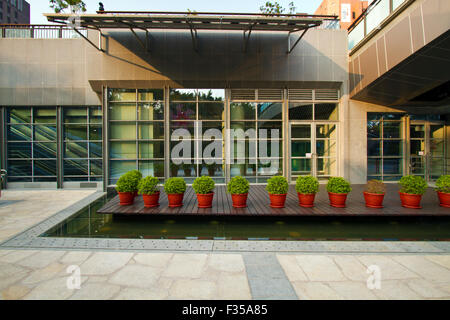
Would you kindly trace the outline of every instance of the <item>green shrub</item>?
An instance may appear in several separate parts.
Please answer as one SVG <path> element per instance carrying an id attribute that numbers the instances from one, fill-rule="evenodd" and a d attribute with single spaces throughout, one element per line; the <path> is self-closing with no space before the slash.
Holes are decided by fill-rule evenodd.
<path id="1" fill-rule="evenodd" d="M 139 194 L 151 195 L 156 193 L 159 192 L 158 187 L 157 187 L 159 182 L 158 178 L 150 176 L 147 176 L 139 182 L 138 188 Z"/>
<path id="2" fill-rule="evenodd" d="M 376 194 L 384 194 L 386 190 L 384 183 L 382 181 L 373 179 L 374 180 L 370 180 L 367 182 L 366 191 L 366 192 Z"/>
<path id="3" fill-rule="evenodd" d="M 401 188 L 400 192 L 408 194 L 423 195 L 426 191 L 428 187 L 427 183 L 424 178 L 420 177 L 422 176 L 407 175 L 402 177 L 399 182 Z"/>
<path id="4" fill-rule="evenodd" d="M 139 183 L 142 178 L 142 173 L 137 170 L 133 170 L 126 173 L 124 174 L 128 176 L 133 186 L 134 190 L 135 192 L 136 190 L 137 192 Z"/>
<path id="5" fill-rule="evenodd" d="M 183 178 L 179 177 L 173 177 L 168 179 L 167 179 L 164 185 L 164 189 L 167 194 L 181 194 L 185 192 L 186 190 L 186 183 Z"/>
<path id="6" fill-rule="evenodd" d="M 249 181 L 246 179 L 240 176 L 236 176 L 231 179 L 227 185 L 227 189 L 228 193 L 233 194 L 244 194 L 248 193 L 250 186 Z"/>
<path id="7" fill-rule="evenodd" d="M 297 178 L 296 183 L 296 191 L 301 194 L 316 194 L 319 190 L 319 183 L 317 178 L 310 176 L 301 176 Z"/>
<path id="8" fill-rule="evenodd" d="M 268 179 L 268 183 L 266 187 L 266 191 L 267 190 L 269 194 L 279 195 L 283 194 L 287 194 L 289 186 L 287 181 L 285 177 L 281 176 L 275 176 Z"/>
<path id="9" fill-rule="evenodd" d="M 439 177 L 439 178 L 436 182 L 436 190 L 443 193 L 450 193 L 450 175 L 443 175 Z"/>
<path id="10" fill-rule="evenodd" d="M 119 192 L 130 192 L 132 193 L 136 191 L 135 185 L 133 177 L 128 174 L 123 174 L 118 180 L 116 184 L 116 190 Z"/>
<path id="11" fill-rule="evenodd" d="M 195 179 L 192 186 L 194 190 L 197 194 L 208 194 L 213 192 L 215 185 L 215 184 L 212 178 L 208 176 L 203 176 Z"/>
<path id="12" fill-rule="evenodd" d="M 327 191 L 333 193 L 345 194 L 349 193 L 352 189 L 350 183 L 343 178 L 341 177 L 330 177 L 330 178 L 327 184 Z"/>

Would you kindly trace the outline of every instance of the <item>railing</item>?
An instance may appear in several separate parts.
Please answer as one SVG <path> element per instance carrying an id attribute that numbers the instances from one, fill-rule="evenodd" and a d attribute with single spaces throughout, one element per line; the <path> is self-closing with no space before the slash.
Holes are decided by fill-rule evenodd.
<path id="1" fill-rule="evenodd" d="M 0 38 L 24 38 L 31 39 L 29 38 L 40 39 L 65 39 L 80 38 L 80 35 L 75 32 L 72 28 L 66 26 L 54 25 L 6 25 L 2 24 L 4 25 L 0 25 Z M 85 36 L 87 36 L 87 29 L 81 28 L 77 29 Z"/>
<path id="2" fill-rule="evenodd" d="M 407 2 L 413 2 L 410 0 L 374 0 L 360 16 L 352 23 L 348 29 L 348 47 L 350 51 L 353 48 L 365 38 L 369 34 L 375 29 L 380 27 L 381 23 L 400 7 L 402 5 Z"/>

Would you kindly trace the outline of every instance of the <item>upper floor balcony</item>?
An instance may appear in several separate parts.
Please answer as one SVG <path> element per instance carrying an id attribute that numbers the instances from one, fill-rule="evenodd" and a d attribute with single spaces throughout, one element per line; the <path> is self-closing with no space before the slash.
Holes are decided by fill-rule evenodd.
<path id="1" fill-rule="evenodd" d="M 364 42 L 363 40 L 369 38 L 398 15 L 401 11 L 404 8 L 415 0 L 373 0 L 366 10 L 360 15 L 348 29 L 348 49 L 351 50 Z"/>

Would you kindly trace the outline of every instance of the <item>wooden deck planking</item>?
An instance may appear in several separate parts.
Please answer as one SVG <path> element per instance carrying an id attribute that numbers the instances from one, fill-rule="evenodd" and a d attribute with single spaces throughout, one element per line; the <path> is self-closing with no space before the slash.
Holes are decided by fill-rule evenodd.
<path id="1" fill-rule="evenodd" d="M 277 209 L 269 207 L 269 197 L 263 185 L 255 185 L 251 186 L 247 203 L 248 207 L 239 209 L 232 207 L 231 195 L 227 193 L 225 186 L 216 186 L 212 208 L 198 209 L 196 194 L 190 186 L 184 195 L 183 206 L 178 208 L 169 208 L 167 195 L 161 190 L 159 207 L 151 208 L 145 208 L 141 196 L 136 197 L 133 205 L 120 207 L 117 195 L 96 212 L 102 214 L 135 215 L 174 215 L 249 216 L 450 216 L 450 209 L 439 206 L 437 195 L 431 188 L 427 191 L 422 200 L 423 209 L 409 209 L 401 207 L 398 192 L 398 186 L 394 184 L 388 184 L 383 209 L 373 209 L 365 207 L 363 195 L 363 185 L 353 185 L 353 190 L 348 196 L 346 208 L 334 208 L 329 206 L 328 195 L 323 185 L 315 201 L 315 208 L 304 208 L 299 206 L 297 194 L 294 186 L 290 186 L 285 208 Z"/>

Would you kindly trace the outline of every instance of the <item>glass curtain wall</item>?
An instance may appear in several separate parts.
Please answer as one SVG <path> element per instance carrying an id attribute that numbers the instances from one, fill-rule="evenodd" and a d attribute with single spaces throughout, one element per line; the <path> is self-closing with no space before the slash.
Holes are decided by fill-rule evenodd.
<path id="1" fill-rule="evenodd" d="M 230 165 L 230 177 L 239 176 L 243 176 L 248 179 L 250 183 L 265 183 L 270 176 L 279 175 L 283 175 L 283 163 L 282 159 L 283 155 L 283 105 L 282 101 L 267 102 L 259 101 L 252 102 L 236 101 L 231 101 L 230 108 L 230 127 L 234 136 L 231 154 L 235 162 Z"/>
<path id="2" fill-rule="evenodd" d="M 64 173 L 64 181 L 102 181 L 102 109 L 99 105 L 94 107 L 63 107 L 64 157 L 63 167 Z"/>
<path id="3" fill-rule="evenodd" d="M 403 174 L 404 152 L 403 150 L 405 142 L 404 133 L 404 122 L 403 118 L 404 114 L 400 113 L 367 113 L 367 156 L 368 160 L 367 169 L 367 180 L 374 179 L 388 181 L 399 181 Z"/>
<path id="4" fill-rule="evenodd" d="M 192 183 L 196 176 L 209 175 L 214 179 L 216 183 L 225 183 L 224 141 L 225 133 L 225 90 L 221 89 L 170 89 L 170 170 L 169 175 L 172 177 L 184 177 L 187 183 Z"/>
<path id="5" fill-rule="evenodd" d="M 8 182 L 56 182 L 57 178 L 57 115 L 56 107 L 12 107 L 7 109 L 7 160 Z"/>
<path id="6" fill-rule="evenodd" d="M 136 169 L 140 170 L 144 176 L 151 175 L 163 179 L 164 173 L 164 89 L 158 89 L 140 90 L 132 89 L 110 89 L 108 93 L 109 106 L 109 157 L 110 161 L 109 184 L 115 184 L 119 177 L 128 171 Z"/>

